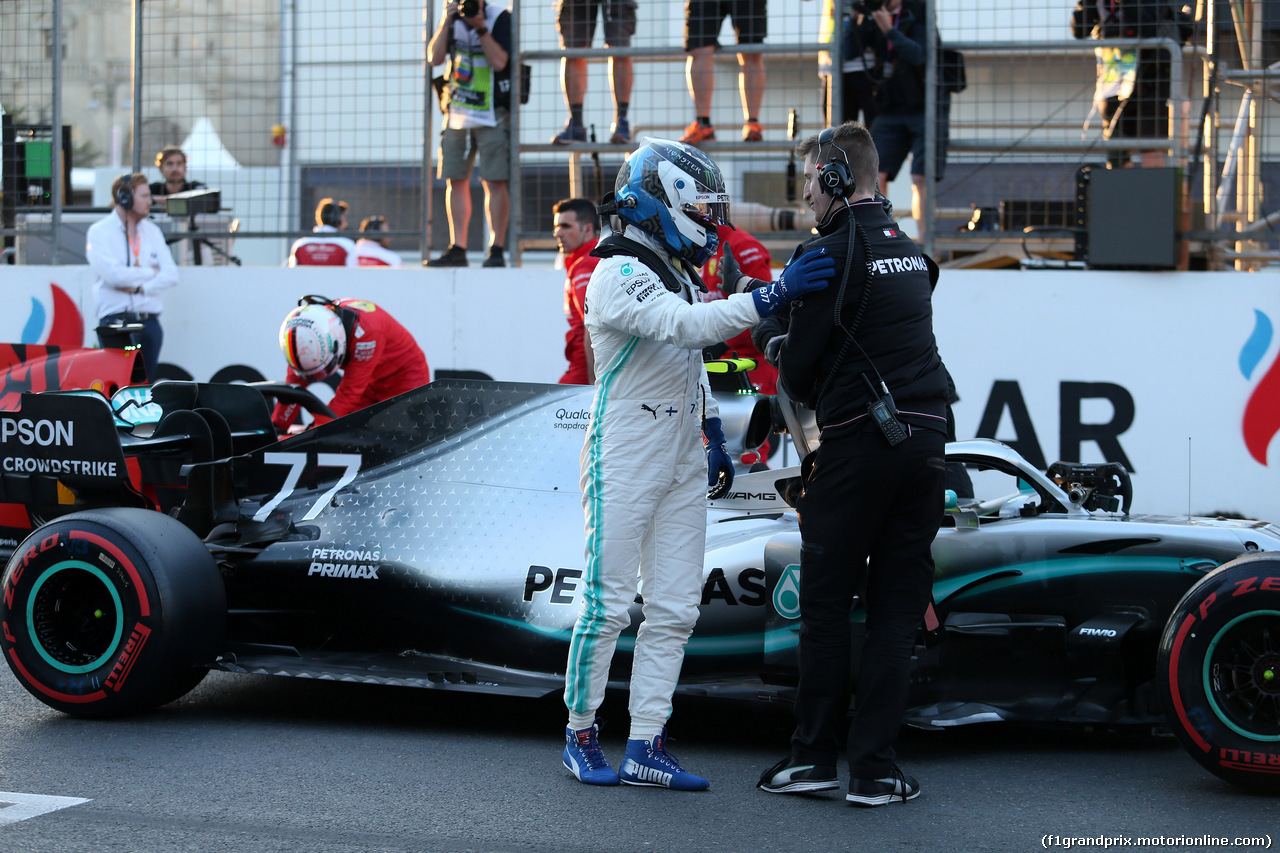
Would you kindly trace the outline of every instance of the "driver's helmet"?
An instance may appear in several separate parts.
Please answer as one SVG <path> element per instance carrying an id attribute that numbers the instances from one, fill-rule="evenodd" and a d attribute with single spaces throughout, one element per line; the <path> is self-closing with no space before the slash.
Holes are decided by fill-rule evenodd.
<path id="1" fill-rule="evenodd" d="M 333 309 L 323 304 L 306 304 L 293 309 L 286 317 L 280 329 L 279 337 L 280 347 L 289 366 L 303 379 L 309 381 L 320 381 L 332 374 L 343 362 L 346 350 L 346 333 L 341 319 Z"/>
<path id="2" fill-rule="evenodd" d="M 728 224 L 729 197 L 720 169 L 704 152 L 693 146 L 665 139 L 646 138 L 620 167 L 615 186 L 617 216 L 654 236 L 675 256 L 700 267 L 715 253 L 719 243 L 717 225 Z"/>

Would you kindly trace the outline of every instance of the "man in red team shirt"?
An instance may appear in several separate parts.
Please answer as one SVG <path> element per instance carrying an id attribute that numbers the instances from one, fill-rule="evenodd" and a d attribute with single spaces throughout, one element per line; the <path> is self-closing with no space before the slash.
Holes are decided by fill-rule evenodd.
<path id="1" fill-rule="evenodd" d="M 765 282 L 773 280 L 770 253 L 758 240 L 744 230 L 720 225 L 718 229 L 720 247 L 700 272 L 708 291 L 701 296 L 704 302 L 727 298 L 727 294 L 720 287 L 725 278 L 736 280 L 744 274 Z M 776 394 L 777 369 L 768 363 L 753 343 L 750 328 L 716 347 L 707 348 L 717 356 L 749 358 L 756 361 L 757 367 L 747 374 L 753 388 L 761 394 L 770 395 Z M 743 461 L 747 464 L 767 460 L 771 446 L 767 441 L 758 451 L 744 454 Z M 726 271 L 738 270 L 726 276 Z"/>
<path id="2" fill-rule="evenodd" d="M 599 241 L 600 221 L 595 205 L 583 197 L 560 200 L 554 207 L 554 234 L 565 263 L 566 277 L 564 293 L 564 311 L 570 327 L 565 336 L 565 354 L 570 366 L 559 380 L 560 384 L 594 384 L 595 379 L 592 355 L 584 324 L 586 287 L 599 260 L 590 254 Z"/>
<path id="3" fill-rule="evenodd" d="M 315 212 L 316 226 L 312 229 L 315 236 L 300 238 L 292 245 L 287 266 L 338 266 L 359 267 L 356 243 L 349 238 L 338 236 L 337 232 L 347 227 L 347 202 L 324 197 L 320 202 Z"/>
<path id="4" fill-rule="evenodd" d="M 308 295 L 286 318 L 280 330 L 280 345 L 288 365 L 286 383 L 302 386 L 322 380 L 341 369 L 342 378 L 329 407 L 338 417 L 427 384 L 430 380 L 428 364 L 423 353 L 410 333 L 384 309 L 368 301 L 346 298 L 335 301 Z M 278 430 L 287 430 L 298 415 L 299 405 L 278 403 L 271 416 Z M 330 418 L 316 415 L 316 423 L 326 422 Z"/>

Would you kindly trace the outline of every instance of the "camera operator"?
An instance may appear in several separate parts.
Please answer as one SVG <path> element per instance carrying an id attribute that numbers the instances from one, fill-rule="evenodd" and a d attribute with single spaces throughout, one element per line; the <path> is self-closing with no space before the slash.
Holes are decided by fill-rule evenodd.
<path id="1" fill-rule="evenodd" d="M 168 195 L 204 188 L 204 183 L 186 180 L 187 159 L 184 151 L 178 146 L 166 146 L 156 156 L 156 165 L 164 180 L 150 183 L 150 190 L 154 201 L 161 201 Z"/>
<path id="2" fill-rule="evenodd" d="M 853 5 L 862 15 L 856 29 L 856 39 L 875 53 L 875 65 L 871 73 L 876 83 L 876 117 L 870 128 L 880 161 L 879 191 L 886 194 L 888 182 L 894 179 L 909 153 L 911 157 L 912 197 L 912 216 L 916 223 L 918 239 L 923 240 L 928 224 L 924 220 L 925 197 L 927 193 L 925 181 L 925 85 L 928 54 L 926 7 L 923 0 L 861 0 Z M 940 181 L 944 175 L 949 127 L 950 90 L 939 84 L 937 96 L 936 177 Z"/>
<path id="3" fill-rule="evenodd" d="M 804 198 L 815 214 L 818 234 L 801 248 L 824 248 L 837 262 L 831 286 L 792 303 L 789 328 L 778 355 L 780 382 L 790 396 L 816 411 L 822 444 L 802 464 L 803 488 L 797 504 L 801 533 L 799 680 L 794 708 L 797 724 L 788 756 L 763 773 L 757 787 L 772 793 L 799 793 L 837 789 L 837 728 L 845 721 L 850 697 L 851 615 L 855 595 L 865 601 L 867 634 L 860 661 L 855 714 L 848 731 L 847 753 L 852 775 L 846 800 L 869 807 L 917 797 L 920 784 L 897 768 L 893 746 L 904 714 L 914 639 L 929 602 L 934 567 L 930 547 L 943 516 L 947 381 L 932 329 L 930 263 L 890 217 L 875 194 L 878 160 L 871 134 L 858 124 L 846 123 L 800 142 L 795 155 L 804 158 Z"/>
<path id="4" fill-rule="evenodd" d="M 504 245 L 509 221 L 510 134 L 512 29 L 510 11 L 482 0 L 445 0 L 441 21 L 428 45 L 428 61 L 433 67 L 448 61 L 446 119 L 437 153 L 438 177 L 445 180 L 450 246 L 444 253 L 423 263 L 430 267 L 466 267 L 469 223 L 472 213 L 470 179 L 477 152 L 491 242 L 483 267 L 505 267 Z"/>

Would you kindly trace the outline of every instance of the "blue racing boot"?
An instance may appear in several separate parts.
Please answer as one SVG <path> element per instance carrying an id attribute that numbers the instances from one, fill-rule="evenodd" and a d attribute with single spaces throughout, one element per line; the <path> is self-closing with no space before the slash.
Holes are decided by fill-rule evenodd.
<path id="1" fill-rule="evenodd" d="M 589 728 L 576 731 L 566 726 L 566 743 L 562 758 L 564 766 L 581 782 L 594 785 L 619 785 L 619 776 L 607 763 L 598 742 L 599 720 L 594 725 Z"/>
<path id="2" fill-rule="evenodd" d="M 629 739 L 619 777 L 622 782 L 629 785 L 663 787 L 676 790 L 699 791 L 709 788 L 709 781 L 683 769 L 675 758 L 665 751 L 666 727 L 651 740 Z"/>

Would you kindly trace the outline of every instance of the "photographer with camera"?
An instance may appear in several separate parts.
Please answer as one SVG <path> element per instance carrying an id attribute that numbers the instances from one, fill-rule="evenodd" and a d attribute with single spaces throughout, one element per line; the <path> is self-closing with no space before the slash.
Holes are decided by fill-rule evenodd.
<path id="1" fill-rule="evenodd" d="M 446 118 L 437 155 L 438 177 L 447 181 L 446 205 L 451 245 L 441 256 L 424 262 L 428 267 L 465 267 L 469 225 L 472 212 L 469 177 L 478 151 L 481 181 L 485 198 L 485 212 L 491 239 L 485 267 L 505 267 L 504 243 L 508 227 L 510 200 L 508 184 L 510 175 L 510 110 L 511 104 L 510 53 L 512 49 L 511 16 L 507 10 L 480 0 L 445 0 L 444 13 L 428 45 L 428 61 L 433 67 L 449 61 L 445 76 L 448 94 Z"/>
<path id="2" fill-rule="evenodd" d="M 851 613 L 856 595 L 865 603 L 867 635 L 858 670 L 857 701 L 846 744 L 851 776 L 846 801 L 869 807 L 917 797 L 921 786 L 897 767 L 893 746 L 904 715 L 914 639 L 930 600 L 934 568 L 930 547 L 943 516 L 944 464 L 948 385 L 932 329 L 931 277 L 936 269 L 889 216 L 875 192 L 879 163 L 874 143 L 865 127 L 849 122 L 802 141 L 795 150 L 804 160 L 804 198 L 814 212 L 818 234 L 800 247 L 807 251 L 822 247 L 837 261 L 831 286 L 791 303 L 788 330 L 777 357 L 781 384 L 789 396 L 816 411 L 822 444 L 802 462 L 803 489 L 796 505 L 801 533 L 799 681 L 793 707 L 797 723 L 789 755 L 763 773 L 757 787 L 772 793 L 804 793 L 837 789 L 838 727 L 845 723 L 850 701 Z M 763 352 L 777 352 L 770 341 L 756 338 Z"/>
<path id="3" fill-rule="evenodd" d="M 909 153 L 911 157 L 912 197 L 911 213 L 917 228 L 917 239 L 923 241 L 928 225 L 924 216 L 927 188 L 925 182 L 925 123 L 927 43 L 927 10 L 924 0 L 854 0 L 853 9 L 860 17 L 854 37 L 874 53 L 875 61 L 871 74 L 875 82 L 876 117 L 870 127 L 880 161 L 879 188 L 881 193 L 887 193 L 889 181 L 894 180 Z M 951 90 L 945 85 L 938 85 L 936 151 L 936 179 L 941 180 L 945 170 Z"/>

